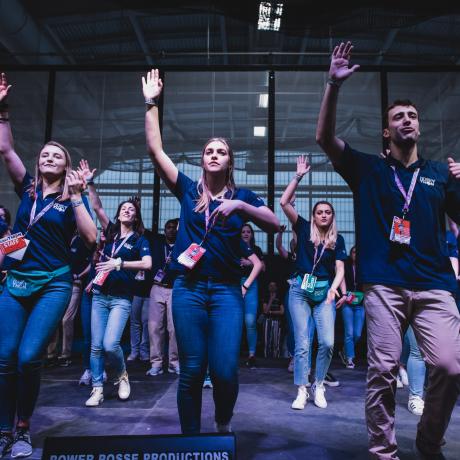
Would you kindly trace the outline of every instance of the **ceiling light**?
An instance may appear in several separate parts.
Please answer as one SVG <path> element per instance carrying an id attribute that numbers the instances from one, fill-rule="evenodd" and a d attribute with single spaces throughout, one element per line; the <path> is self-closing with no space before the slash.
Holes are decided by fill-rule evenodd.
<path id="1" fill-rule="evenodd" d="M 281 18 L 283 11 L 283 4 L 275 1 L 265 1 L 259 3 L 259 9 L 258 30 L 276 31 L 280 30 Z"/>
<path id="2" fill-rule="evenodd" d="M 266 133 L 266 127 L 262 126 L 254 126 L 254 136 L 257 137 L 265 137 Z"/>
<path id="3" fill-rule="evenodd" d="M 258 107 L 261 108 L 267 108 L 268 106 L 268 94 L 266 93 L 261 93 L 263 94 L 259 94 L 259 102 Z"/>

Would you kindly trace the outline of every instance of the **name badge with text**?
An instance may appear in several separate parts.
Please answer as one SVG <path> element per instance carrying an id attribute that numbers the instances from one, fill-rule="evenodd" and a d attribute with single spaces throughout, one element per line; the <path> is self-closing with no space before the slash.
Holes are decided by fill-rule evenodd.
<path id="1" fill-rule="evenodd" d="M 198 262 L 207 250 L 195 243 L 192 243 L 185 251 L 180 254 L 177 261 L 189 269 L 193 269 Z"/>

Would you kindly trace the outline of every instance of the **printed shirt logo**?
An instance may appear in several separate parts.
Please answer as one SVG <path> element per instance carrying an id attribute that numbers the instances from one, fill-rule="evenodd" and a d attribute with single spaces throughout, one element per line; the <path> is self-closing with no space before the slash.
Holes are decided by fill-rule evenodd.
<path id="1" fill-rule="evenodd" d="M 420 177 L 419 179 L 420 183 L 430 186 L 434 186 L 435 184 L 435 179 L 425 177 L 421 176 Z"/>
<path id="2" fill-rule="evenodd" d="M 133 245 L 126 243 L 125 242 L 124 246 L 126 249 L 131 250 L 133 247 Z"/>
<path id="3" fill-rule="evenodd" d="M 66 206 L 59 203 L 55 203 L 53 206 L 53 210 L 54 209 L 60 212 L 65 212 L 67 208 Z"/>

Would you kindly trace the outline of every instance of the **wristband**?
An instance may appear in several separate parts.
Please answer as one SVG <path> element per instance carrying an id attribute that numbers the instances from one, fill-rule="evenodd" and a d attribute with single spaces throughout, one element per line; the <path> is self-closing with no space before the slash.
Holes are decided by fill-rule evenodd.
<path id="1" fill-rule="evenodd" d="M 297 174 L 295 175 L 295 179 L 298 183 L 303 179 L 303 175 Z"/>
<path id="2" fill-rule="evenodd" d="M 116 271 L 120 271 L 123 261 L 122 260 L 119 256 L 116 260 L 115 258 L 115 269 Z"/>
<path id="3" fill-rule="evenodd" d="M 93 178 L 86 180 L 86 184 L 89 185 L 95 185 L 94 180 Z"/>
<path id="4" fill-rule="evenodd" d="M 246 290 L 248 291 L 249 289 L 249 287 L 248 287 L 244 284 L 242 285 L 245 289 Z"/>
<path id="5" fill-rule="evenodd" d="M 156 98 L 145 98 L 145 104 L 148 106 L 158 106 L 158 97 L 154 97 Z"/>
<path id="6" fill-rule="evenodd" d="M 75 208 L 83 204 L 83 200 L 82 199 L 79 199 L 75 200 L 71 200 L 71 204 L 73 208 Z"/>
<path id="7" fill-rule="evenodd" d="M 343 81 L 334 79 L 330 77 L 329 77 L 327 81 L 327 84 L 334 86 L 338 88 L 342 85 Z"/>

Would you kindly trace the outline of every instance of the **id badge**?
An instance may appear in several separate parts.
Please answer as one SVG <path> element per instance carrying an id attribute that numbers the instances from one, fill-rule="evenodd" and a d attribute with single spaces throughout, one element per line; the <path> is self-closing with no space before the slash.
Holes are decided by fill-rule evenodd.
<path id="1" fill-rule="evenodd" d="M 0 239 L 0 249 L 3 254 L 8 256 L 16 260 L 22 260 L 25 253 L 30 240 L 27 240 L 21 232 L 19 232 Z"/>
<path id="2" fill-rule="evenodd" d="M 99 286 L 103 286 L 104 283 L 108 276 L 110 272 L 108 271 L 99 271 L 93 280 L 93 285 Z"/>
<path id="3" fill-rule="evenodd" d="M 313 275 L 309 274 L 305 274 L 301 286 L 301 288 L 310 293 L 314 292 L 315 286 L 317 281 L 317 277 Z"/>
<path id="4" fill-rule="evenodd" d="M 139 270 L 136 275 L 135 278 L 135 280 L 140 281 L 144 281 L 145 279 L 145 271 L 143 270 Z"/>
<path id="5" fill-rule="evenodd" d="M 155 282 L 162 283 L 166 275 L 166 274 L 162 269 L 158 269 L 158 270 L 155 275 L 154 280 Z"/>
<path id="6" fill-rule="evenodd" d="M 397 243 L 401 244 L 410 245 L 411 236 L 410 231 L 410 221 L 394 216 L 390 236 L 390 240 Z"/>
<path id="7" fill-rule="evenodd" d="M 193 269 L 198 262 L 207 250 L 195 243 L 192 243 L 185 251 L 180 254 L 177 261 L 189 269 Z"/>

